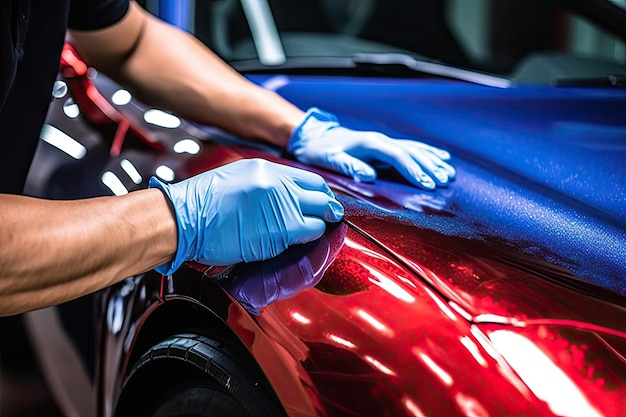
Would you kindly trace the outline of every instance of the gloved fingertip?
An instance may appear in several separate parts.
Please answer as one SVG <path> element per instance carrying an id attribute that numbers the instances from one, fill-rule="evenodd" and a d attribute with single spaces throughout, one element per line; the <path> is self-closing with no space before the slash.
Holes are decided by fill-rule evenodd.
<path id="1" fill-rule="evenodd" d="M 424 173 L 422 174 L 421 174 L 418 180 L 420 185 L 429 190 L 435 189 L 436 185 L 436 184 L 431 177 Z"/>
<path id="2" fill-rule="evenodd" d="M 344 210 L 343 206 L 339 202 L 335 200 L 331 200 L 328 205 L 329 205 L 330 210 L 327 211 L 324 216 L 324 220 L 328 222 L 338 222 L 343 218 L 344 214 Z"/>
<path id="3" fill-rule="evenodd" d="M 449 165 L 446 169 L 449 179 L 454 179 L 456 176 L 456 170 L 454 167 L 450 166 Z"/>
<path id="4" fill-rule="evenodd" d="M 446 170 L 442 169 L 437 169 L 435 170 L 434 170 L 433 174 L 437 180 L 441 185 L 444 185 L 448 183 L 449 179 L 448 173 Z"/>
<path id="5" fill-rule="evenodd" d="M 363 173 L 356 173 L 352 176 L 354 180 L 359 182 L 370 183 L 374 182 L 376 178 L 376 175 L 370 175 Z"/>
<path id="6" fill-rule="evenodd" d="M 352 170 L 352 178 L 356 181 L 369 183 L 374 182 L 377 176 L 375 170 L 367 165 L 363 164 L 364 165 L 360 165 Z"/>

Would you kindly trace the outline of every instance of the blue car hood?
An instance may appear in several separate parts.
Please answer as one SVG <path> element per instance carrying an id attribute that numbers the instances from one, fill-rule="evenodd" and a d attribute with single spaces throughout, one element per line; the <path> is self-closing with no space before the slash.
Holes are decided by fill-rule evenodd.
<path id="1" fill-rule="evenodd" d="M 449 150 L 459 178 L 447 188 L 431 192 L 418 190 L 395 178 L 383 178 L 372 185 L 345 182 L 344 187 L 371 208 L 383 210 L 386 216 L 407 218 L 416 226 L 451 235 L 492 241 L 500 245 L 512 245 L 524 252 L 567 268 L 576 278 L 626 294 L 626 89 L 581 88 L 521 85 L 508 88 L 498 88 L 447 80 L 425 80 L 310 77 L 256 76 L 251 80 L 266 86 L 274 86 L 277 92 L 303 109 L 316 106 L 336 114 L 343 125 L 356 129 L 381 131 L 391 136 L 419 140 Z"/>

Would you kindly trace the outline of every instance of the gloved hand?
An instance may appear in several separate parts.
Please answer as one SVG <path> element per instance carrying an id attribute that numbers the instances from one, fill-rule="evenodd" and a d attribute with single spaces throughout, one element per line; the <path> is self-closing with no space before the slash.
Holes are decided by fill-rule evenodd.
<path id="1" fill-rule="evenodd" d="M 366 162 L 380 161 L 392 166 L 410 182 L 415 185 L 427 189 L 433 189 L 437 186 L 445 186 L 456 174 L 455 169 L 446 162 L 450 157 L 449 152 L 412 140 L 393 139 L 379 132 L 354 131 L 341 126 L 334 115 L 312 108 L 307 111 L 304 119 L 293 131 L 287 146 L 287 151 L 294 155 L 298 161 L 337 172 L 363 182 L 373 182 L 376 178 L 376 170 Z"/>
<path id="2" fill-rule="evenodd" d="M 337 222 L 343 217 L 343 208 L 321 176 L 307 171 L 258 159 L 239 160 L 175 184 L 165 184 L 153 177 L 148 186 L 161 189 L 171 200 L 176 217 L 178 229 L 178 244 L 175 260 L 155 269 L 160 273 L 168 275 L 175 271 L 183 262 L 191 260 L 210 265 L 228 265 L 243 261 L 247 262 L 263 260 L 276 256 L 290 245 L 312 241 L 320 237 L 325 229 L 324 221 Z"/>

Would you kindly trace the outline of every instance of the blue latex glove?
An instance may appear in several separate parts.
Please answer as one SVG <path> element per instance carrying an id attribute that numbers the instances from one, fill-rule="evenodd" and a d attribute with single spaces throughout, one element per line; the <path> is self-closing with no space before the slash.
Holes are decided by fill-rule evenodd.
<path id="1" fill-rule="evenodd" d="M 178 244 L 175 260 L 155 269 L 165 275 L 173 273 L 183 262 L 191 260 L 210 265 L 228 265 L 243 261 L 247 262 L 264 260 L 276 256 L 292 244 L 305 243 L 319 238 L 325 230 L 325 221 L 336 222 L 343 217 L 343 208 L 321 176 L 307 171 L 258 159 L 239 161 L 211 170 L 175 184 L 165 184 L 152 177 L 149 186 L 161 189 L 170 198 L 176 215 L 178 230 Z"/>
<path id="2" fill-rule="evenodd" d="M 335 116 L 312 107 L 307 112 L 304 119 L 293 131 L 287 146 L 287 151 L 294 155 L 300 162 L 334 171 L 363 182 L 373 182 L 376 178 L 376 171 L 368 162 L 381 161 L 393 167 L 412 184 L 427 189 L 433 189 L 437 186 L 444 186 L 456 176 L 455 169 L 445 161 L 450 160 L 450 154 L 446 151 L 412 140 L 393 139 L 379 132 L 356 131 L 341 127 Z"/>

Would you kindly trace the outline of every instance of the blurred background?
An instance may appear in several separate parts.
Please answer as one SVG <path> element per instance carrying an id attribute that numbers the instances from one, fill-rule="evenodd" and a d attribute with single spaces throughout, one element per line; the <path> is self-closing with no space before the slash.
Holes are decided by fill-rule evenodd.
<path id="1" fill-rule="evenodd" d="M 626 51 L 623 37 L 612 34 L 609 27 L 623 24 L 617 18 L 613 23 L 599 16 L 598 9 L 606 9 L 582 0 L 424 0 L 417 1 L 397 0 L 270 0 L 259 2 L 269 6 L 274 22 L 287 57 L 316 56 L 347 56 L 358 48 L 373 47 L 362 41 L 374 42 L 399 49 L 407 53 L 454 65 L 510 76 L 516 76 L 516 68 L 533 54 L 551 52 L 615 62 L 623 65 L 626 61 Z M 161 0 L 144 0 L 139 2 L 150 11 L 194 34 L 223 58 L 232 62 L 259 58 L 250 40 L 255 37 L 251 30 L 255 22 L 262 25 L 264 20 L 251 15 L 243 5 L 249 2 L 236 0 L 187 0 L 172 2 Z M 608 5 L 626 8 L 626 0 L 607 0 Z M 599 13 L 610 13 L 610 8 Z M 342 36 L 324 37 L 329 34 Z"/>

